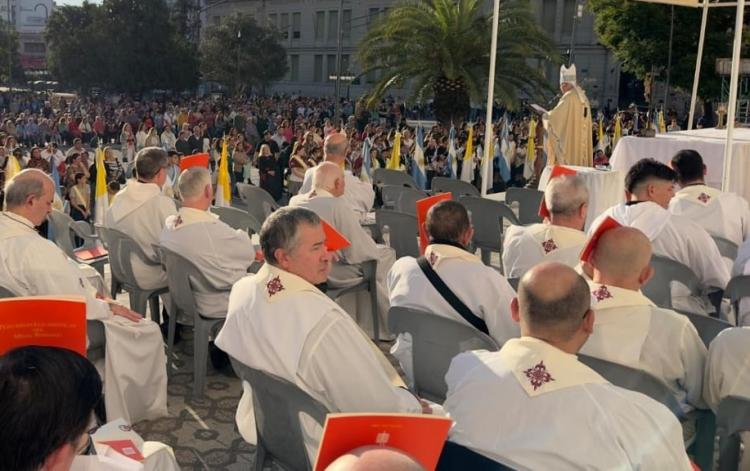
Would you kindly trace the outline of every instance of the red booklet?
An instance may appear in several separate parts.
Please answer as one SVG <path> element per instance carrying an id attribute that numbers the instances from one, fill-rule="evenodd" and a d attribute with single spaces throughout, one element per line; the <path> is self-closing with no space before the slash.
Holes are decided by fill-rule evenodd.
<path id="1" fill-rule="evenodd" d="M 428 238 L 424 226 L 429 209 L 436 204 L 442 201 L 449 200 L 452 198 L 452 194 L 449 192 L 443 193 L 416 201 L 417 221 L 419 233 L 420 250 L 420 254 L 423 255 L 428 244 Z"/>
<path id="2" fill-rule="evenodd" d="M 108 255 L 108 251 L 102 247 L 94 247 L 86 249 L 79 249 L 74 251 L 75 256 L 83 261 L 87 261 L 91 260 Z"/>
<path id="3" fill-rule="evenodd" d="M 114 440 L 110 441 L 103 441 L 97 442 L 106 445 L 122 455 L 139 462 L 143 462 L 145 458 L 138 449 L 136 445 L 133 441 L 129 440 Z"/>
<path id="4" fill-rule="evenodd" d="M 86 305 L 84 297 L 17 297 L 13 298 L 0 299 L 0 356 L 17 347 L 28 346 L 45 346 L 65 348 L 86 356 Z"/>
<path id="5" fill-rule="evenodd" d="M 326 237 L 326 247 L 329 252 L 333 252 L 349 247 L 352 243 L 331 225 L 325 221 L 321 219 L 321 220 Z"/>
<path id="6" fill-rule="evenodd" d="M 555 178 L 559 176 L 568 175 L 575 175 L 578 173 L 574 170 L 560 165 L 554 165 L 551 170 L 548 182 Z M 543 197 L 540 203 L 540 206 L 538 211 L 538 215 L 543 218 L 549 218 L 550 214 L 546 204 L 545 198 Z"/>
<path id="7" fill-rule="evenodd" d="M 322 471 L 339 457 L 356 448 L 367 446 L 381 446 L 397 449 L 409 455 L 417 461 L 427 470 L 435 469 L 452 422 L 450 418 L 430 415 L 414 414 L 329 414 L 326 420 L 314 470 Z"/>
<path id="8" fill-rule="evenodd" d="M 599 240 L 605 232 L 618 227 L 621 227 L 621 224 L 611 217 L 606 217 L 593 233 L 588 240 L 581 253 L 580 260 L 584 262 L 588 262 Z"/>
<path id="9" fill-rule="evenodd" d="M 199 167 L 208 168 L 209 164 L 209 153 L 200 153 L 187 156 L 183 156 L 180 160 L 180 171 L 183 171 L 189 168 L 199 166 Z"/>

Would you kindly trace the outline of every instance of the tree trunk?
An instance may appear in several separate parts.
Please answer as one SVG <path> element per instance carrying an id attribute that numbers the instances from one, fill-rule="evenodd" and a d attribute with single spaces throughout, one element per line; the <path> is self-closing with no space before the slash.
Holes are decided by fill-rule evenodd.
<path id="1" fill-rule="evenodd" d="M 433 86 L 435 115 L 438 122 L 448 127 L 452 124 L 459 124 L 467 119 L 470 108 L 470 101 L 468 91 L 462 77 L 452 80 L 445 77 L 440 77 Z"/>

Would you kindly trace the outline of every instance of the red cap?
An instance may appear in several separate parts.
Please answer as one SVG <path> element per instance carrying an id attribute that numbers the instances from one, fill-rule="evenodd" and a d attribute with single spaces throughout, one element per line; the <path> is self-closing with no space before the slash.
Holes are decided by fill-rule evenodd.
<path id="1" fill-rule="evenodd" d="M 602 222 L 588 240 L 581 253 L 580 260 L 584 262 L 589 262 L 591 255 L 596 247 L 597 244 L 601 237 L 608 231 L 623 226 L 613 218 L 608 216 Z"/>
<path id="2" fill-rule="evenodd" d="M 180 171 L 183 171 L 189 168 L 194 167 L 198 167 L 208 168 L 209 164 L 209 153 L 200 153 L 182 157 L 180 160 Z"/>
<path id="3" fill-rule="evenodd" d="M 577 172 L 575 170 L 559 165 L 554 165 L 551 170 L 548 182 L 552 180 L 557 177 L 567 175 L 577 175 Z M 546 205 L 544 196 L 541 201 L 540 206 L 538 211 L 538 215 L 543 218 L 550 218 L 550 213 Z"/>

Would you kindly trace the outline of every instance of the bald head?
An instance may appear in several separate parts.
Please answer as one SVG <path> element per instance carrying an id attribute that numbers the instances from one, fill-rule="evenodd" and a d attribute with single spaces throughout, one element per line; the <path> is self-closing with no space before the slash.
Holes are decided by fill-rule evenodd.
<path id="1" fill-rule="evenodd" d="M 591 262 L 594 268 L 594 282 L 605 282 L 612 285 L 630 289 L 639 289 L 641 284 L 639 278 L 644 275 L 644 271 L 649 271 L 652 252 L 650 240 L 640 230 L 629 227 L 619 227 L 605 232 L 598 241 L 594 250 Z"/>
<path id="2" fill-rule="evenodd" d="M 392 448 L 368 446 L 355 449 L 338 458 L 326 468 L 326 471 L 424 471 L 424 468 L 413 458 L 401 451 Z"/>
<path id="3" fill-rule="evenodd" d="M 325 138 L 324 145 L 324 160 L 326 161 L 335 163 L 340 165 L 343 164 L 346 157 L 347 145 L 348 144 L 346 135 L 342 133 L 332 133 Z"/>
<path id="4" fill-rule="evenodd" d="M 344 182 L 344 173 L 342 168 L 338 165 L 332 162 L 322 162 L 313 169 L 312 182 L 312 186 L 314 190 L 324 190 L 336 196 L 340 196 L 343 194 Z"/>
<path id="5" fill-rule="evenodd" d="M 570 267 L 556 262 L 546 262 L 535 266 L 520 279 L 517 300 L 517 307 L 520 317 L 522 334 L 553 341 L 566 342 L 573 340 L 581 328 L 584 321 L 584 315 L 590 310 L 590 295 L 588 286 L 584 279 Z"/>

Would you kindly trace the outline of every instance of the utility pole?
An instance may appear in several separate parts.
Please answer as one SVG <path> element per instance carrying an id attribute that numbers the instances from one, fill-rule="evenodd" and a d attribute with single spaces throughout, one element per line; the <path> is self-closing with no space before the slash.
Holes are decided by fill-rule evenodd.
<path id="1" fill-rule="evenodd" d="M 237 52 L 237 65 L 236 67 L 237 81 L 236 93 L 239 97 L 240 93 L 241 85 L 240 64 L 241 42 L 241 30 L 238 29 L 237 36 L 238 41 Z"/>
<path id="2" fill-rule="evenodd" d="M 8 29 L 8 49 L 7 47 L 8 55 L 7 74 L 9 91 L 13 92 L 12 91 L 12 68 L 13 46 L 12 36 L 13 34 L 12 18 L 11 7 L 11 1 L 7 0 Z"/>
<path id="3" fill-rule="evenodd" d="M 583 4 L 576 2 L 572 25 L 571 38 L 569 52 L 569 62 L 568 66 L 571 66 L 574 62 L 574 58 L 575 38 L 577 21 L 582 17 L 583 13 Z"/>
<path id="4" fill-rule="evenodd" d="M 339 5 L 337 21 L 338 25 L 337 36 L 336 74 L 335 87 L 335 117 L 334 126 L 339 123 L 341 110 L 340 99 L 340 86 L 342 58 L 343 25 L 343 6 L 344 0 L 340 0 Z"/>
<path id="5" fill-rule="evenodd" d="M 675 8 L 673 4 L 671 7 L 670 34 L 669 37 L 668 60 L 666 76 L 666 84 L 664 94 L 663 104 L 664 112 L 666 113 L 668 106 L 668 101 L 670 82 L 671 77 L 672 55 L 673 44 L 674 24 L 674 20 Z"/>

